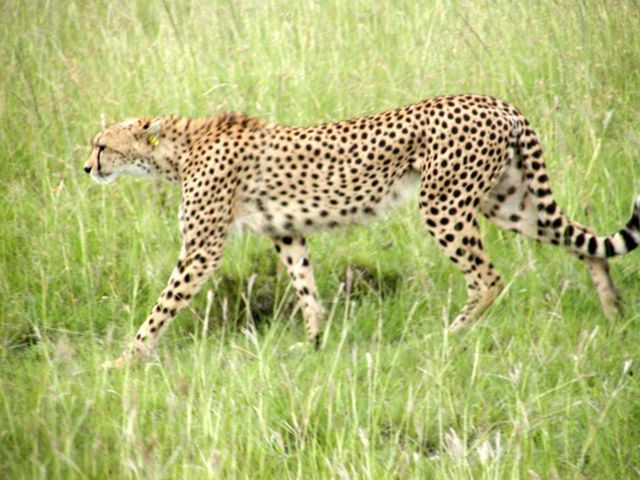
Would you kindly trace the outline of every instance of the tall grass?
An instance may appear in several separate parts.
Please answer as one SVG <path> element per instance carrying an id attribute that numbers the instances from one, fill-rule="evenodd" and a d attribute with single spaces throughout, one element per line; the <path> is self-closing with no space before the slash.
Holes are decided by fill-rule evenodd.
<path id="1" fill-rule="evenodd" d="M 156 360 L 117 373 L 100 369 L 102 362 L 118 354 L 159 294 L 180 248 L 176 216 L 179 191 L 174 187 L 124 178 L 106 190 L 89 182 L 81 170 L 89 139 L 103 123 L 141 114 L 205 115 L 234 109 L 282 123 L 307 124 L 370 113 L 444 93 L 481 92 L 507 99 L 525 112 L 541 136 L 556 198 L 571 216 L 605 233 L 621 227 L 639 186 L 640 12 L 637 2 L 327 1 L 55 1 L 7 1 L 0 6 L 0 451 L 1 478 L 527 478 L 636 478 L 640 473 L 640 390 L 636 375 L 640 358 L 640 268 L 636 253 L 615 261 L 612 272 L 626 301 L 626 318 L 608 322 L 602 315 L 588 276 L 577 262 L 558 249 L 538 245 L 483 224 L 486 247 L 509 286 L 482 322 L 460 335 L 448 336 L 445 326 L 465 300 L 462 277 L 440 254 L 419 224 L 412 204 L 371 225 L 315 236 L 309 240 L 320 290 L 330 315 L 323 350 L 315 353 L 302 342 L 303 330 L 285 274 L 279 269 L 268 240 L 242 235 L 230 240 L 219 273 L 162 340 Z"/>

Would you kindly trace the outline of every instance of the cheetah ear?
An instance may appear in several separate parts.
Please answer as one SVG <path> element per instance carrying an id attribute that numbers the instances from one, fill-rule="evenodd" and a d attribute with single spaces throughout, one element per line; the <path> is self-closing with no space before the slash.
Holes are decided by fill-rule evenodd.
<path id="1" fill-rule="evenodd" d="M 157 147 L 159 143 L 158 136 L 161 130 L 162 124 L 161 120 L 156 120 L 150 123 L 148 122 L 143 125 L 144 130 L 143 133 L 143 137 L 153 148 Z"/>
<path id="2" fill-rule="evenodd" d="M 162 125 L 161 119 L 160 121 L 159 119 L 152 122 L 147 122 L 143 125 L 144 133 L 145 136 L 156 135 L 156 136 L 160 133 Z"/>

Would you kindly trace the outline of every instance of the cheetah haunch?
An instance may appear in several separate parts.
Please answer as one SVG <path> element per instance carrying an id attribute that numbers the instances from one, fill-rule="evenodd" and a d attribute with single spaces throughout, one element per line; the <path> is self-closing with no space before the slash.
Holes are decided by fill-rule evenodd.
<path id="1" fill-rule="evenodd" d="M 314 231 L 358 222 L 382 212 L 413 178 L 420 185 L 419 207 L 425 227 L 464 275 L 468 290 L 468 300 L 449 328 L 456 330 L 471 323 L 489 307 L 502 288 L 500 278 L 483 249 L 477 222 L 479 211 L 498 226 L 544 242 L 562 246 L 583 261 L 591 274 L 605 314 L 619 313 L 620 301 L 609 273 L 607 258 L 631 252 L 640 242 L 640 196 L 636 199 L 631 219 L 622 230 L 608 236 L 597 236 L 592 230 L 567 218 L 554 202 L 538 139 L 525 117 L 515 107 L 487 96 L 466 95 L 432 98 L 422 102 L 370 116 L 306 127 L 293 127 L 268 123 L 240 114 L 225 114 L 203 119 L 164 117 L 131 119 L 108 127 L 93 138 L 91 155 L 84 168 L 96 182 L 107 184 L 123 173 L 162 177 L 180 184 L 183 193 L 178 221 L 184 241 L 179 259 L 164 291 L 137 333 L 132 351 L 116 362 L 121 365 L 130 354 L 141 355 L 153 349 L 159 336 L 215 269 L 232 224 L 240 224 L 271 237 L 295 287 L 305 320 L 309 339 L 318 342 L 322 315 L 304 236 Z"/>

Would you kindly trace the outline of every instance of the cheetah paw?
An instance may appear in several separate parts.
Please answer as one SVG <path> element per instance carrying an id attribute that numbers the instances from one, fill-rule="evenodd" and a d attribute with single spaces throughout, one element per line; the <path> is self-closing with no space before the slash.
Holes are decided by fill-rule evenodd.
<path id="1" fill-rule="evenodd" d="M 457 319 L 452 323 L 450 324 L 448 330 L 452 333 L 456 333 L 470 326 L 471 322 L 470 322 L 466 319 Z"/>
<path id="2" fill-rule="evenodd" d="M 124 357 L 120 357 L 114 360 L 110 360 L 103 363 L 102 366 L 105 369 L 121 369 L 125 367 L 127 365 L 131 363 L 131 360 Z"/>

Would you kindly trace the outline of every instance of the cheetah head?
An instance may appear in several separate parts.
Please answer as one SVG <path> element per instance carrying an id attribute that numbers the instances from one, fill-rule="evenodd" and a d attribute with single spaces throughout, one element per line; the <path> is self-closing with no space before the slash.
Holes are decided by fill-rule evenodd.
<path id="1" fill-rule="evenodd" d="M 109 126 L 97 134 L 91 142 L 92 150 L 91 154 L 84 166 L 84 170 L 95 181 L 101 184 L 106 185 L 124 173 L 137 176 L 144 176 L 154 174 L 154 151 L 158 144 L 158 138 L 161 128 L 160 120 L 153 121 L 143 118 L 134 118 Z"/>

